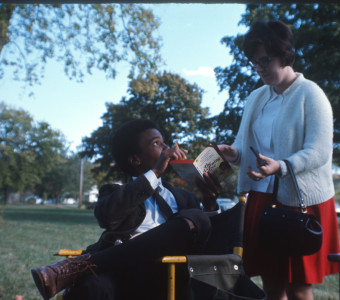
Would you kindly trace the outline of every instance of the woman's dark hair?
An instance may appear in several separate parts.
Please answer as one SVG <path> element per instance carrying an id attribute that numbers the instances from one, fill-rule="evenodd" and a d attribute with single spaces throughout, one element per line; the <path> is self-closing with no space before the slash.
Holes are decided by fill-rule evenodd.
<path id="1" fill-rule="evenodd" d="M 111 146 L 112 150 L 112 154 L 115 161 L 119 168 L 120 168 L 125 172 L 130 175 L 132 175 L 133 170 L 131 165 L 127 159 L 132 155 L 140 153 L 141 149 L 139 147 L 139 137 L 141 133 L 148 129 L 157 129 L 156 125 L 153 121 L 145 119 L 135 119 L 125 123 L 118 128 L 115 133 L 113 137 Z"/>
<path id="2" fill-rule="evenodd" d="M 295 60 L 294 44 L 293 39 L 293 33 L 287 25 L 280 21 L 257 21 L 252 25 L 250 29 L 245 36 L 243 47 L 245 55 L 249 60 L 253 59 L 257 51 L 260 46 L 264 46 L 266 51 L 269 56 L 277 57 L 280 59 L 283 66 L 292 66 Z"/>

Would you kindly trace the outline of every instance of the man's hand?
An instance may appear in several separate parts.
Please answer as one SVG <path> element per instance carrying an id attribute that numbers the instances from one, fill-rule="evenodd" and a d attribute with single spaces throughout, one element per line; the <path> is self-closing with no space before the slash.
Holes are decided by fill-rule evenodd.
<path id="1" fill-rule="evenodd" d="M 169 161 L 171 160 L 178 159 L 178 160 L 182 159 L 186 159 L 186 153 L 189 151 L 175 147 L 174 148 L 166 147 L 162 152 L 156 164 L 152 170 L 153 170 L 158 179 L 164 173 L 168 166 Z"/>
<path id="2" fill-rule="evenodd" d="M 202 203 L 205 211 L 215 211 L 219 208 L 217 203 L 216 200 L 222 189 L 222 188 L 216 176 L 208 172 L 209 173 L 203 173 L 204 180 L 198 177 L 195 178 L 195 182 L 197 186 L 202 194 Z"/>

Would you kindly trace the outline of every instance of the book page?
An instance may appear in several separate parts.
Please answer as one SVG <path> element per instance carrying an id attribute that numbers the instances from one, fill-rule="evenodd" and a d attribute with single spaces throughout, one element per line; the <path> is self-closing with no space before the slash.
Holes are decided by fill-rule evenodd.
<path id="1" fill-rule="evenodd" d="M 194 162 L 194 166 L 195 166 L 202 177 L 204 172 L 209 172 L 214 174 L 218 177 L 220 181 L 226 178 L 232 173 L 232 169 L 231 167 L 220 155 L 213 147 L 206 147 L 201 153 L 195 160 Z"/>

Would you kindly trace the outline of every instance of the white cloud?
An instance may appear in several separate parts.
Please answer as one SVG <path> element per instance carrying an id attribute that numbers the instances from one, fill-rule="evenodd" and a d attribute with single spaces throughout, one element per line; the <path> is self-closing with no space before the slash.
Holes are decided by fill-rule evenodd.
<path id="1" fill-rule="evenodd" d="M 189 70 L 183 69 L 184 74 L 187 76 L 199 76 L 215 78 L 215 76 L 213 68 L 209 67 L 198 67 L 198 69 L 196 70 Z"/>

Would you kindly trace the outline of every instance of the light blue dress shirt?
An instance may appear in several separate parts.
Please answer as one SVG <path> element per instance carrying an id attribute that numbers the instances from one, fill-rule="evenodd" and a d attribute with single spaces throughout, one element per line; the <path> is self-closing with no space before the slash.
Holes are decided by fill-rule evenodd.
<path id="1" fill-rule="evenodd" d="M 139 234 L 147 231 L 159 225 L 163 224 L 166 220 L 162 215 L 158 206 L 152 196 L 146 199 L 144 203 L 146 208 L 146 215 L 141 225 L 137 229 L 133 235 Z M 160 194 L 169 205 L 174 214 L 178 212 L 178 208 L 177 203 L 172 193 L 162 185 L 161 179 L 156 176 L 152 170 L 151 170 L 144 174 L 144 175 L 149 182 L 151 186 L 154 190 L 158 188 Z M 205 212 L 208 216 L 212 216 L 222 212 L 219 207 L 218 210 L 214 211 Z"/>
<path id="2" fill-rule="evenodd" d="M 137 229 L 135 233 L 136 234 L 145 232 L 165 222 L 165 220 L 160 211 L 158 206 L 155 202 L 154 198 L 151 196 L 144 202 L 146 209 L 146 216 L 141 225 Z M 178 212 L 178 209 L 176 201 L 172 193 L 162 185 L 161 179 L 156 176 L 152 170 L 151 170 L 144 174 L 144 175 L 150 183 L 151 187 L 154 189 L 159 188 L 159 193 L 169 205 L 174 213 Z"/>

